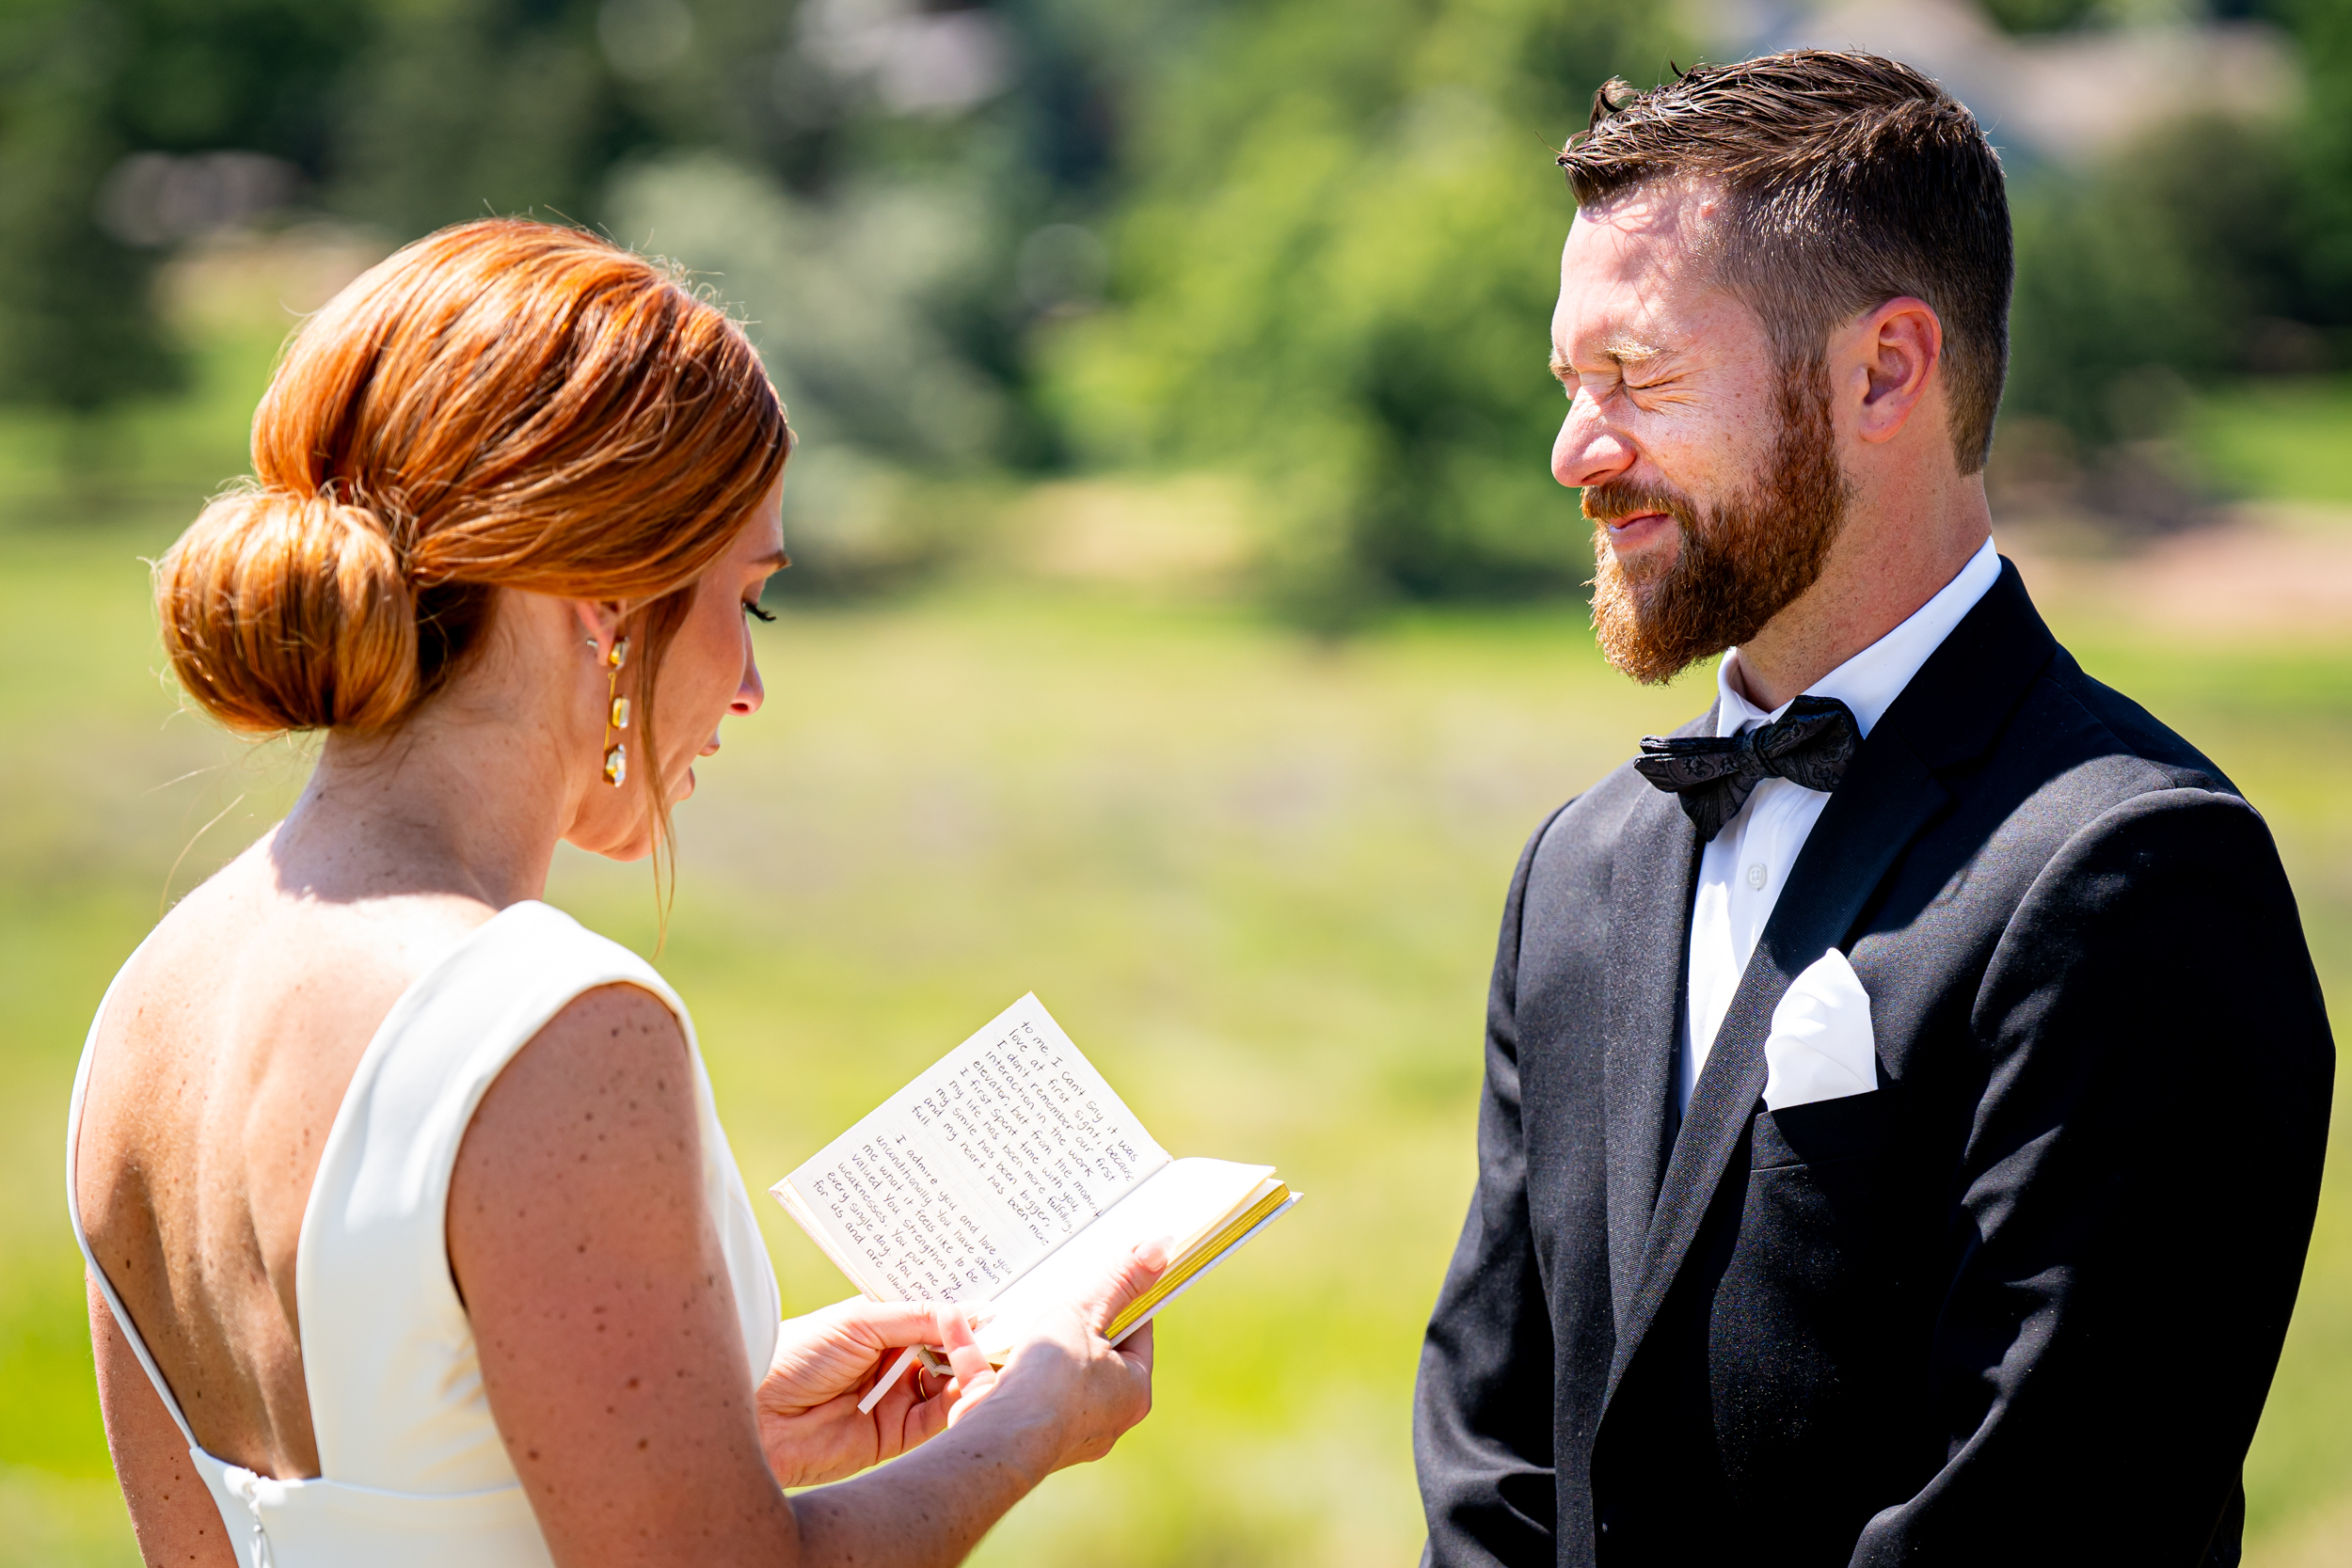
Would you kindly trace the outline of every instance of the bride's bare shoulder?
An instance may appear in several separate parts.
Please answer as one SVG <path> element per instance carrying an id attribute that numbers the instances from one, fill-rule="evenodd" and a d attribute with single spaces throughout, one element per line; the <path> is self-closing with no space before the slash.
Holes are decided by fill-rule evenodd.
<path id="1" fill-rule="evenodd" d="M 463 895 L 405 891 L 375 896 L 327 894 L 287 878 L 270 857 L 265 837 L 181 900 L 161 921 L 122 979 L 121 991 L 199 1007 L 229 1003 L 236 1012 L 292 1010 L 318 1025 L 342 1013 L 384 1013 L 400 993 L 452 947 L 499 912 L 492 906 Z"/>
<path id="2" fill-rule="evenodd" d="M 476 900 L 444 895 L 407 893 L 380 897 L 327 896 L 284 879 L 266 853 L 266 838 L 184 897 L 162 920 L 119 978 L 101 1026 L 100 1053 L 114 1062 L 145 1069 L 173 1069 L 223 1089 L 333 1102 L 366 1046 L 403 992 L 444 955 L 498 911 Z"/>

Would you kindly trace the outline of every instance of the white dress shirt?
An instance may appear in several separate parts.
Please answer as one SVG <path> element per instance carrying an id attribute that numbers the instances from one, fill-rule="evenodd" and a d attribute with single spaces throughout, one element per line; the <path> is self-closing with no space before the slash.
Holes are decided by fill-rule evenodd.
<path id="1" fill-rule="evenodd" d="M 1781 778 L 1766 778 L 1703 851 L 1696 879 L 1677 1084 L 1678 1104 L 1687 1111 L 1692 1092 L 1789 870 L 1831 796 Z M 1806 689 L 1806 694 L 1834 698 L 1846 704 L 1866 737 L 1926 660 L 1998 578 L 2001 562 L 1990 538 L 1951 580 L 1904 622 Z M 1731 679 L 1738 650 L 1733 648 L 1719 662 L 1717 735 L 1725 737 L 1781 716 L 1787 705 L 1767 714 L 1741 696 Z"/>

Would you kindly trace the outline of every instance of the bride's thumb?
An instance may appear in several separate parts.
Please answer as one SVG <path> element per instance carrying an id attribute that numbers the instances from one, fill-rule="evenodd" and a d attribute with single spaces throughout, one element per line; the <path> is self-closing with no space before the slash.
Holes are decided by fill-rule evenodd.
<path id="1" fill-rule="evenodd" d="M 1131 1307 L 1156 1286 L 1169 1264 L 1169 1249 L 1167 1240 L 1155 1240 L 1136 1245 L 1101 1283 L 1090 1300 L 1082 1307 L 1081 1315 L 1089 1326 L 1106 1337 Z"/>

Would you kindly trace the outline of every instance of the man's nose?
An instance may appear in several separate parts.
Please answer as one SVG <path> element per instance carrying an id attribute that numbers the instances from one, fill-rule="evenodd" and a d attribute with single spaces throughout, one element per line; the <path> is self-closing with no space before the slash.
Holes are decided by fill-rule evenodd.
<path id="1" fill-rule="evenodd" d="M 1607 483 L 1629 471 L 1639 458 L 1636 450 L 1603 420 L 1587 396 L 1574 400 L 1555 441 L 1550 467 L 1556 480 L 1565 486 L 1580 488 Z"/>

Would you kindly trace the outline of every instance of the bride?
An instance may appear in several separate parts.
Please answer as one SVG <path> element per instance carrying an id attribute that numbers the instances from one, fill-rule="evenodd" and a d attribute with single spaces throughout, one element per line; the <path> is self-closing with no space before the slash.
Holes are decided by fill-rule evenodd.
<path id="1" fill-rule="evenodd" d="M 751 717 L 764 700 L 746 622 L 783 554 L 778 495 L 792 434 L 740 328 L 656 264 L 582 233 L 532 223 L 487 220 L 436 233 L 373 268 L 299 331 L 255 418 L 252 481 L 214 501 L 156 568 L 158 608 L 170 665 L 192 701 L 238 733 L 326 732 L 316 771 L 288 818 L 172 911 L 122 969 L 93 1023 L 73 1096 L 67 1190 L 88 1267 L 91 1326 L 108 1438 L 145 1560 L 247 1568 L 502 1568 L 517 1564 L 951 1564 L 1046 1473 L 1103 1454 L 1150 1406 L 1150 1328 L 1115 1350 L 1096 1331 L 1166 1265 L 1152 1248 L 992 1371 L 959 1313 L 853 1300 L 779 1324 L 779 1292 L 718 1119 L 685 1006 L 647 964 L 538 900 L 559 840 L 623 861 L 659 853 L 724 719 Z M 952 1374 L 900 1383 L 866 1416 L 856 1408 L 883 1357 L 916 1342 L 946 1345 Z"/>

